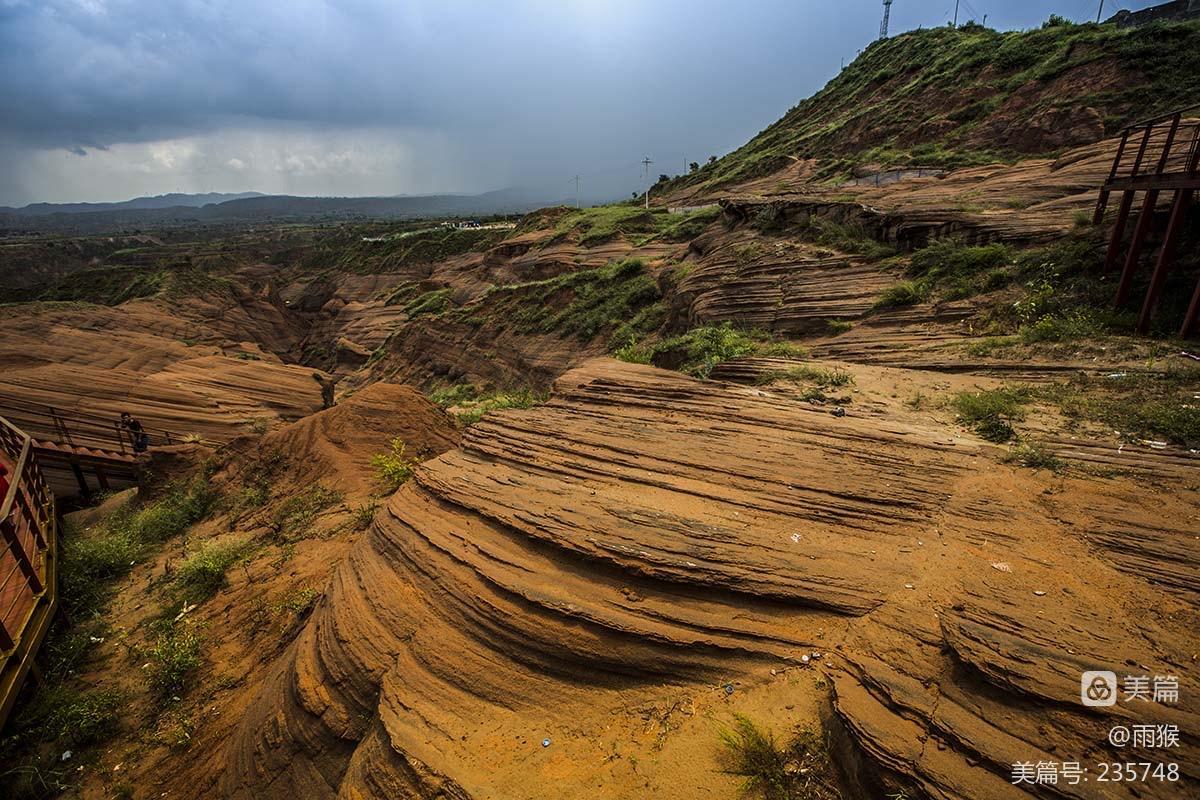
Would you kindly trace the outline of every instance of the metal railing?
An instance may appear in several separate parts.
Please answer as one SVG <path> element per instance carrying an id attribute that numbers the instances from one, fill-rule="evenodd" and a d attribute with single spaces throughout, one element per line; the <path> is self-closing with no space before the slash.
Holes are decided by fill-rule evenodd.
<path id="1" fill-rule="evenodd" d="M 1124 130 L 1108 179 L 1108 183 L 1173 175 L 1190 176 L 1200 172 L 1200 119 L 1185 116 L 1192 112 L 1200 112 L 1200 103 L 1159 117 L 1134 124 Z"/>
<path id="2" fill-rule="evenodd" d="M 89 447 L 125 454 L 137 451 L 134 432 L 123 426 L 118 418 L 80 411 L 64 411 L 53 407 L 4 398 L 0 403 L 0 408 L 21 424 L 24 429 L 36 438 L 68 445 L 72 447 Z M 169 430 L 145 427 L 142 432 L 147 446 L 173 445 L 180 442 L 180 437 Z"/>
<path id="3" fill-rule="evenodd" d="M 57 604 L 57 590 L 54 565 L 57 533 L 54 499 L 34 454 L 33 439 L 5 418 L 0 417 L 0 456 L 8 470 L 8 487 L 0 501 L 0 651 L 0 726 L 4 720 L 45 633 Z"/>

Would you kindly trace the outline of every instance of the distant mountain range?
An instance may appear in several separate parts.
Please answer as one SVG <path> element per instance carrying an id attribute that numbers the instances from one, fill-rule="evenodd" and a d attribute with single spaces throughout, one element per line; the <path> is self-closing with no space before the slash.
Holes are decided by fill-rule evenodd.
<path id="1" fill-rule="evenodd" d="M 458 194 L 379 197 L 308 197 L 254 193 L 224 194 L 170 194 L 111 203 L 32 204 L 21 208 L 0 207 L 0 229 L 21 230 L 65 229 L 83 231 L 107 231 L 119 228 L 134 228 L 195 223 L 223 223 L 336 219 L 377 219 L 517 213 L 568 201 L 537 189 L 510 188 L 476 195 Z"/>
<path id="2" fill-rule="evenodd" d="M 81 213 L 125 210 L 158 209 L 177 207 L 200 207 L 232 200 L 264 196 L 258 192 L 244 192 L 242 193 L 208 193 L 198 194 L 172 193 L 154 196 L 140 197 L 125 201 L 117 202 L 82 203 L 37 203 L 18 208 L 0 206 L 0 213 L 10 213 L 22 215 L 42 215 L 60 213 Z"/>

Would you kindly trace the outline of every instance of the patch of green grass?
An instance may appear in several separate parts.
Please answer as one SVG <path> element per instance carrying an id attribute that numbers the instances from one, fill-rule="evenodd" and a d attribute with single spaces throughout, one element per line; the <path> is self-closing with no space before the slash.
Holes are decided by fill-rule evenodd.
<path id="1" fill-rule="evenodd" d="M 93 531 L 86 534 L 78 533 L 63 537 L 60 567 L 60 596 L 72 615 L 82 618 L 99 613 L 107 603 L 113 581 L 124 575 L 154 547 L 181 533 L 188 527 L 208 515 L 215 503 L 215 495 L 209 486 L 207 476 L 201 475 L 191 479 L 170 484 L 159 498 L 143 503 L 131 502 L 121 507 Z"/>
<path id="2" fill-rule="evenodd" d="M 730 359 L 748 355 L 755 352 L 760 343 L 755 338 L 725 322 L 720 325 L 696 327 L 680 336 L 674 337 L 653 345 L 650 349 L 647 361 L 656 365 L 678 370 L 697 377 L 706 378 L 717 364 Z"/>
<path id="3" fill-rule="evenodd" d="M 666 313 L 657 284 L 640 259 L 623 259 L 600 268 L 578 270 L 549 279 L 494 288 L 479 302 L 493 318 L 504 321 L 520 333 L 557 333 L 588 341 L 607 331 L 613 332 L 614 338 L 623 342 L 645 335 L 660 326 Z"/>
<path id="4" fill-rule="evenodd" d="M 1161 440 L 1186 448 L 1200 448 L 1200 402 L 1195 400 L 1196 386 L 1200 385 L 1200 368 L 1169 368 L 1160 374 L 1131 372 L 1122 377 L 1076 375 L 1069 382 L 1041 389 L 1040 396 L 1056 405 L 1069 420 L 1099 422 L 1128 440 Z"/>
<path id="5" fill-rule="evenodd" d="M 119 691 L 108 689 L 81 691 L 60 684 L 41 687 L 30 702 L 22 707 L 13 722 L 13 733 L 40 742 L 54 742 L 67 747 L 84 747 L 107 738 L 120 718 L 120 714 L 126 703 L 125 695 Z"/>
<path id="6" fill-rule="evenodd" d="M 410 301 L 405 305 L 404 310 L 410 317 L 414 318 L 424 315 L 439 316 L 446 312 L 449 308 L 452 289 L 444 288 L 427 292 Z"/>
<path id="7" fill-rule="evenodd" d="M 313 522 L 319 513 L 342 501 L 342 493 L 316 483 L 307 489 L 286 499 L 276 507 L 269 524 L 276 537 L 287 539 L 303 533 Z"/>
<path id="8" fill-rule="evenodd" d="M 192 552 L 176 569 L 172 580 L 174 594 L 188 602 L 197 603 L 210 597 L 226 585 L 226 574 L 231 567 L 247 558 L 255 549 L 254 542 L 242 539 L 209 540 Z"/>
<path id="9" fill-rule="evenodd" d="M 908 271 L 911 276 L 928 287 L 930 294 L 935 292 L 948 299 L 960 299 L 1002 287 L 1010 277 L 1004 269 L 1013 263 L 1013 253 L 1006 245 L 996 243 L 985 245 L 967 245 L 953 239 L 939 239 L 912 254 Z"/>
<path id="10" fill-rule="evenodd" d="M 808 349 L 800 345 L 788 342 L 779 341 L 777 342 L 761 343 L 756 346 L 755 354 L 764 357 L 793 358 L 804 358 L 808 357 L 809 353 Z"/>
<path id="11" fill-rule="evenodd" d="M 992 442 L 1006 442 L 1017 436 L 1011 422 L 1024 420 L 1024 407 L 1031 397 L 1028 389 L 1000 388 L 975 392 L 960 392 L 952 398 L 951 405 L 964 423 L 973 427 L 980 436 Z"/>
<path id="12" fill-rule="evenodd" d="M 1019 341 L 1017 337 L 1010 336 L 994 337 L 986 337 L 973 342 L 967 346 L 967 350 L 968 354 L 978 357 L 990 357 L 996 354 L 997 352 L 1016 345 Z"/>
<path id="13" fill-rule="evenodd" d="M 810 223 L 807 235 L 815 242 L 845 253 L 860 254 L 872 260 L 882 259 L 894 255 L 896 251 L 892 246 L 879 241 L 862 225 L 850 223 L 845 224 L 814 218 Z"/>
<path id="14" fill-rule="evenodd" d="M 429 393 L 430 400 L 443 408 L 448 408 L 464 402 L 476 399 L 480 393 L 478 387 L 470 383 L 461 383 L 435 389 Z"/>
<path id="15" fill-rule="evenodd" d="M 391 440 L 388 451 L 373 455 L 370 462 L 376 474 L 377 478 L 390 493 L 398 489 L 412 477 L 419 462 L 415 459 L 406 455 L 406 444 L 401 438 L 397 437 Z"/>
<path id="16" fill-rule="evenodd" d="M 639 205 L 622 203 L 573 210 L 561 218 L 556 225 L 555 234 L 551 241 L 558 241 L 572 233 L 576 234 L 581 245 L 589 248 L 610 241 L 618 236 L 637 237 L 642 243 L 668 231 L 674 231 L 674 235 L 684 235 L 699 223 L 700 231 L 706 223 L 704 213 L 698 212 L 690 226 L 688 217 L 670 215 L 667 210 L 659 207 L 646 209 Z"/>
<path id="17" fill-rule="evenodd" d="M 149 653 L 148 683 L 152 696 L 160 706 L 166 705 L 189 689 L 202 663 L 201 650 L 203 640 L 195 625 L 185 620 L 165 623 Z"/>
<path id="18" fill-rule="evenodd" d="M 900 282 L 884 291 L 874 305 L 875 309 L 880 309 L 913 305 L 921 303 L 928 299 L 931 290 L 928 282 L 923 280 L 906 280 Z"/>
<path id="19" fill-rule="evenodd" d="M 765 332 L 741 330 L 728 321 L 718 325 L 699 326 L 680 335 L 656 342 L 642 343 L 632 340 L 612 351 L 615 358 L 631 363 L 653 364 L 660 367 L 680 371 L 698 378 L 707 378 L 717 364 L 735 358 L 751 355 L 786 358 L 807 358 L 808 352 L 804 347 L 787 342 L 772 340 Z"/>
<path id="20" fill-rule="evenodd" d="M 830 319 L 825 322 L 830 333 L 836 335 L 850 331 L 853 327 L 853 323 L 848 320 L 834 319 Z"/>
<path id="21" fill-rule="evenodd" d="M 802 382 L 814 383 L 822 387 L 841 387 L 853 383 L 853 375 L 839 368 L 829 369 L 807 365 L 801 365 L 783 370 L 773 370 L 760 373 L 756 380 L 756 384 L 763 385 L 779 381 Z"/>
<path id="22" fill-rule="evenodd" d="M 463 409 L 457 414 L 457 418 L 463 425 L 470 426 L 476 424 L 487 414 L 493 411 L 512 408 L 523 409 L 532 408 L 546 401 L 547 395 L 534 392 L 528 389 L 496 392 L 483 395 L 471 402 L 463 404 Z"/>
<path id="23" fill-rule="evenodd" d="M 437 262 L 470 252 L 485 250 L 499 243 L 510 233 L 506 230 L 475 228 L 425 227 L 409 231 L 413 223 L 400 222 L 388 226 L 393 232 L 382 241 L 363 241 L 364 231 L 354 226 L 339 226 L 319 237 L 302 259 L 301 266 L 351 274 L 376 274 L 400 272 L 410 265 Z M 373 230 L 370 238 L 374 238 L 381 232 Z"/>
<path id="24" fill-rule="evenodd" d="M 1042 445 L 1034 443 L 1019 443 L 1008 451 L 1003 460 L 1007 463 L 1014 463 L 1034 469 L 1046 469 L 1056 473 L 1064 469 L 1064 462 Z"/>

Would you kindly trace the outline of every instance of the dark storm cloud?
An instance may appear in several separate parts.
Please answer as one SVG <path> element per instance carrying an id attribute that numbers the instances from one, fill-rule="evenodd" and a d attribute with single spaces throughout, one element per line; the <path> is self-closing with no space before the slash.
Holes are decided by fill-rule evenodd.
<path id="1" fill-rule="evenodd" d="M 0 203 L 48 199 L 112 199 L 147 190 L 384 191 L 481 190 L 507 184 L 566 183 L 578 171 L 594 192 L 623 192 L 639 182 L 637 160 L 648 153 L 657 172 L 680 172 L 686 164 L 739 145 L 837 72 L 878 32 L 880 0 L 729 0 L 102 0 L 0 0 Z M 990 24 L 1029 27 L 1053 11 L 1078 19 L 1093 5 L 1085 0 L 1016 1 L 994 4 Z M 942 24 L 952 0 L 896 0 L 893 29 Z"/>

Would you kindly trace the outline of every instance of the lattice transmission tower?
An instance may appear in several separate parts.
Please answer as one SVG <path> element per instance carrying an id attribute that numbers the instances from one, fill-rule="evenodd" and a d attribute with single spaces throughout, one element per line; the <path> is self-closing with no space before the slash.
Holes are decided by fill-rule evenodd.
<path id="1" fill-rule="evenodd" d="M 880 27 L 880 39 L 887 39 L 889 32 L 890 10 L 893 0 L 883 0 L 884 11 L 882 21 Z"/>

